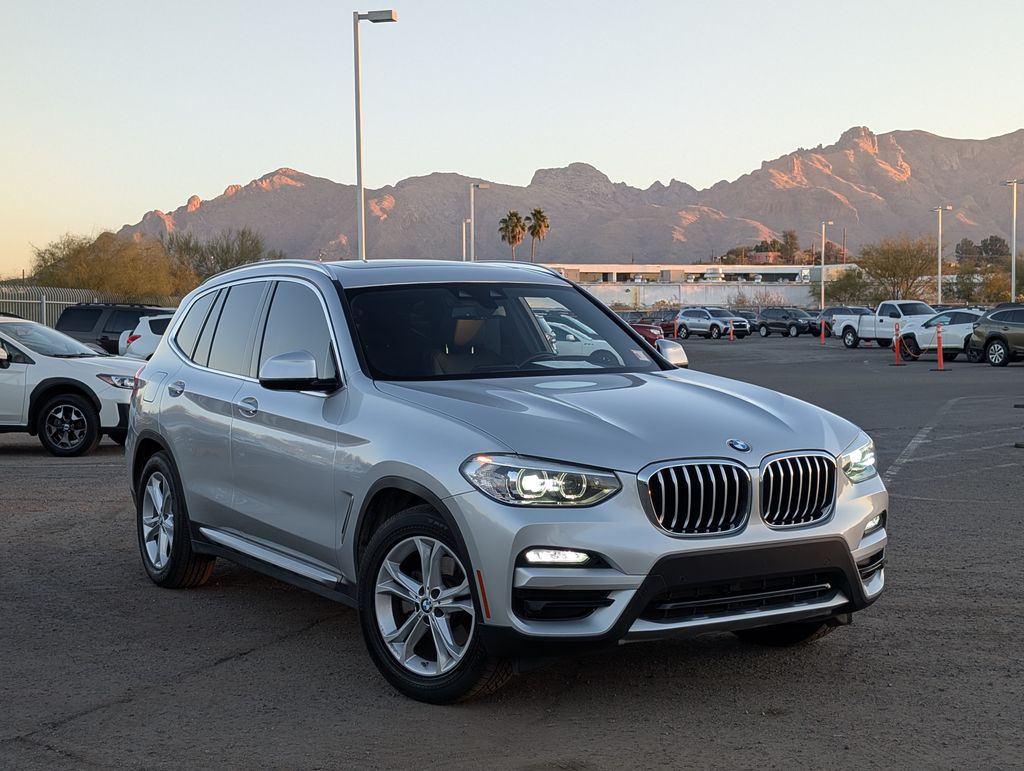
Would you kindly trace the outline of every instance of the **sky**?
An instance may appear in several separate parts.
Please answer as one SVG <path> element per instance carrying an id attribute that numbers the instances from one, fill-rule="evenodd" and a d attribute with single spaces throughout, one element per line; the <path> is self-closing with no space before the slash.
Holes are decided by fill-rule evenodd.
<path id="1" fill-rule="evenodd" d="M 362 24 L 365 183 L 372 188 L 441 170 L 512 184 L 528 184 L 535 170 L 582 160 L 635 187 L 676 178 L 700 188 L 737 177 L 797 148 L 833 143 L 849 127 L 864 124 L 876 132 L 920 128 L 944 136 L 985 139 L 1024 127 L 1019 32 L 1024 26 L 1024 4 L 1013 0 L 966 1 L 870 0 L 848 3 L 795 0 L 671 0 L 633 3 L 581 0 L 497 2 L 394 0 L 398 24 Z M 0 0 L 0 266 L 0 276 L 13 276 L 30 267 L 32 250 L 68 232 L 91 235 L 137 221 L 150 209 L 173 210 L 195 193 L 206 200 L 282 166 L 351 184 L 355 177 L 351 6 L 342 0 L 177 0 Z"/>

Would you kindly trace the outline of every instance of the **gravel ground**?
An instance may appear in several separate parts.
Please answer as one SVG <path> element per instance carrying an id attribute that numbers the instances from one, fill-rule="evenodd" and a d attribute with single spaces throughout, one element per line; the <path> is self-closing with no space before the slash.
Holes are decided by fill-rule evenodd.
<path id="1" fill-rule="evenodd" d="M 0 768 L 120 767 L 398 767 L 615 769 L 625 767 L 980 767 L 1021 766 L 1024 671 L 1020 651 L 1024 602 L 1016 585 L 1024 543 L 1024 450 L 1012 447 L 1024 434 L 1024 365 L 999 369 L 956 361 L 941 375 L 927 359 L 901 368 L 890 367 L 892 352 L 773 337 L 766 340 L 685 342 L 693 367 L 773 387 L 840 413 L 874 435 L 892 496 L 887 594 L 846 628 L 803 650 L 767 650 L 743 645 L 730 635 L 630 645 L 519 676 L 495 696 L 456 707 L 428 707 L 400 697 L 379 677 L 365 653 L 353 610 L 221 561 L 209 586 L 188 593 L 159 590 L 146 579 L 136 551 L 133 517 L 120 448 L 106 441 L 94 455 L 70 461 L 50 458 L 31 437 L 0 435 L 0 755 Z"/>

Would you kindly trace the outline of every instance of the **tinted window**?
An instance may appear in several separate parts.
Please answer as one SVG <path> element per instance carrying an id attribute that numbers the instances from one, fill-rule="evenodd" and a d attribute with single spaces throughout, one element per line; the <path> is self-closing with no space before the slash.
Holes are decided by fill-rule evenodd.
<path id="1" fill-rule="evenodd" d="M 889 303 L 884 303 L 878 307 L 877 316 L 884 317 L 888 317 L 890 313 L 895 309 Z"/>
<path id="2" fill-rule="evenodd" d="M 1024 324 L 1024 309 L 1019 309 L 1011 312 L 1010 316 L 1010 320 L 1014 323 L 1020 323 Z"/>
<path id="3" fill-rule="evenodd" d="M 312 354 L 317 362 L 317 377 L 321 379 L 335 379 L 337 375 L 332 349 L 330 329 L 320 301 L 314 290 L 298 283 L 283 281 L 278 283 L 272 300 L 263 338 L 259 361 L 259 368 L 269 359 L 276 355 L 305 350 Z"/>
<path id="4" fill-rule="evenodd" d="M 208 366 L 219 371 L 242 375 L 249 375 L 251 367 L 248 342 L 250 332 L 254 324 L 266 286 L 266 282 L 251 282 L 232 286 L 229 290 L 218 320 L 209 355 Z"/>
<path id="5" fill-rule="evenodd" d="M 178 329 L 175 340 L 178 346 L 187 356 L 192 357 L 196 343 L 210 310 L 218 292 L 211 292 L 196 300 L 190 308 Z"/>
<path id="6" fill-rule="evenodd" d="M 926 304 L 918 302 L 907 302 L 898 304 L 904 315 L 925 315 L 933 313 L 934 311 L 931 307 Z"/>
<path id="7" fill-rule="evenodd" d="M 169 317 L 164 319 L 157 319 L 148 321 L 150 329 L 154 334 L 162 336 L 165 333 L 170 321 Z"/>
<path id="8" fill-rule="evenodd" d="M 95 308 L 76 308 L 72 307 L 64 310 L 58 320 L 56 326 L 57 330 L 77 332 L 86 332 L 92 330 L 99 319 L 101 313 L 101 309 Z"/>
<path id="9" fill-rule="evenodd" d="M 991 315 L 991 320 L 998 322 L 1010 322 L 1012 319 L 1012 311 L 1007 311 L 996 312 Z"/>
<path id="10" fill-rule="evenodd" d="M 108 318 L 102 331 L 106 332 L 119 333 L 125 330 L 134 329 L 138 324 L 140 318 L 147 312 L 140 310 L 115 310 Z"/>

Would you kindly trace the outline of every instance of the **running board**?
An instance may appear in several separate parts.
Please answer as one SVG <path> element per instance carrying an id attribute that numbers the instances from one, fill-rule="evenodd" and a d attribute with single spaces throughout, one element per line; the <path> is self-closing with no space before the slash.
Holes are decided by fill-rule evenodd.
<path id="1" fill-rule="evenodd" d="M 212 542 L 255 559 L 333 588 L 344 582 L 342 576 L 319 568 L 243 538 L 206 527 L 200 527 L 199 532 Z"/>

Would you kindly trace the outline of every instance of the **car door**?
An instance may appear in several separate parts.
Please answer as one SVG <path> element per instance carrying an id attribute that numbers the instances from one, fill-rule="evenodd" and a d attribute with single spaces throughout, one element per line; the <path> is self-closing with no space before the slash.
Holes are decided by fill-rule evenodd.
<path id="1" fill-rule="evenodd" d="M 199 296 L 190 306 L 174 334 L 173 345 L 185 361 L 178 369 L 167 374 L 160 404 L 160 430 L 168 442 L 181 477 L 191 518 L 197 523 L 227 529 L 237 524 L 231 512 L 233 481 L 230 458 L 230 428 L 235 397 L 248 375 L 254 336 L 254 319 L 258 318 L 269 281 L 239 283 Z"/>
<path id="2" fill-rule="evenodd" d="M 710 314 L 704 310 L 696 310 L 692 312 L 693 314 L 693 326 L 691 331 L 696 331 L 702 334 L 708 334 L 710 331 Z"/>
<path id="3" fill-rule="evenodd" d="M 973 323 L 978 319 L 976 315 L 962 311 L 956 311 L 951 313 L 951 319 L 948 326 L 944 325 L 942 331 L 944 348 L 964 350 L 965 342 L 973 333 Z"/>
<path id="4" fill-rule="evenodd" d="M 268 390 L 254 380 L 246 380 L 235 398 L 231 431 L 231 458 L 235 481 L 233 503 L 238 530 L 254 541 L 334 571 L 338 570 L 338 551 L 341 525 L 334 478 L 337 431 L 348 395 L 342 388 L 330 393 Z M 280 279 L 274 287 L 262 334 L 253 351 L 253 375 L 273 356 L 305 350 L 315 355 L 319 379 L 338 379 L 338 359 L 326 303 L 314 285 L 297 279 Z"/>
<path id="5" fill-rule="evenodd" d="M 0 360 L 0 425 L 11 426 L 24 425 L 26 416 L 25 409 L 27 375 L 31 360 L 12 343 L 0 336 L 0 347 L 6 352 L 6 359 Z"/>
<path id="6" fill-rule="evenodd" d="M 872 326 L 872 331 L 867 335 L 861 335 L 881 339 L 890 339 L 895 333 L 895 326 L 900 320 L 902 316 L 897 306 L 892 303 L 882 303 L 877 310 L 875 317 L 865 317 L 861 323 L 870 323 Z"/>
<path id="7" fill-rule="evenodd" d="M 953 317 L 952 312 L 945 312 L 925 321 L 915 334 L 918 345 L 922 350 L 932 350 L 937 348 L 937 328 L 940 323 L 943 325 L 943 333 L 946 340 L 951 339 L 948 332 L 948 328 Z"/>

